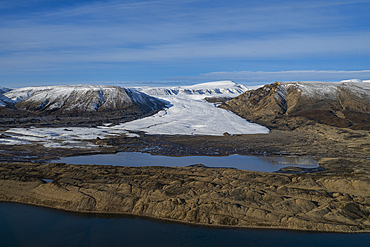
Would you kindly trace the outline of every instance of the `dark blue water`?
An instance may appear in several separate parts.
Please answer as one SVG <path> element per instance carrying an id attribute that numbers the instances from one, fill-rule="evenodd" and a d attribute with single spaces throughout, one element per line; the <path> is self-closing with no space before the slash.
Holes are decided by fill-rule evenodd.
<path id="1" fill-rule="evenodd" d="M 309 168 L 315 168 L 319 166 L 317 162 L 310 157 L 301 157 L 297 156 L 293 157 L 273 157 L 253 156 L 241 155 L 219 156 L 190 156 L 174 157 L 159 155 L 153 155 L 145 153 L 135 152 L 122 152 L 114 154 L 103 154 L 67 157 L 63 157 L 58 160 L 54 160 L 50 162 L 73 164 L 87 164 L 106 165 L 129 166 L 137 167 L 144 166 L 165 166 L 169 167 L 176 166 L 187 166 L 197 164 L 202 164 L 211 167 L 226 167 L 244 170 L 268 172 L 273 172 L 285 167 L 290 166 Z"/>
<path id="2" fill-rule="evenodd" d="M 77 214 L 43 208 L 11 203 L 0 203 L 0 246 L 31 246 L 41 247 L 46 246 L 125 246 L 199 246 L 206 247 L 229 246 L 233 247 L 244 246 L 282 246 L 287 247 L 308 246 L 323 247 L 334 246 L 338 247 L 361 246 L 369 246 L 370 234 L 335 234 L 270 230 L 240 229 L 217 229 L 197 227 L 193 227 L 186 225 L 167 223 L 135 218 L 105 218 L 89 215 Z"/>

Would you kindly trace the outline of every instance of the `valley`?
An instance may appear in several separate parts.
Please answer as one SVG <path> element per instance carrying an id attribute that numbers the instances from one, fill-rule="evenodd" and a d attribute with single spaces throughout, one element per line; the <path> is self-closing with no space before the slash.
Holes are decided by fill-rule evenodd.
<path id="1" fill-rule="evenodd" d="M 0 201 L 17 202 L 78 212 L 126 214 L 169 220 L 192 224 L 237 227 L 267 227 L 289 229 L 336 232 L 368 232 L 370 228 L 370 195 L 368 191 L 370 180 L 370 133 L 368 128 L 369 106 L 369 91 L 368 82 L 320 84 L 316 83 L 275 83 L 249 91 L 232 82 L 220 82 L 181 88 L 157 88 L 135 89 L 130 92 L 150 93 L 150 97 L 157 97 L 157 105 L 149 110 L 141 110 L 134 121 L 113 120 L 103 117 L 111 112 L 95 110 L 88 113 L 102 119 L 96 122 L 93 118 L 75 117 L 59 109 L 59 114 L 38 112 L 21 104 L 6 100 L 9 107 L 2 109 L 3 114 L 15 114 L 11 125 L 4 121 L 1 127 Z M 284 168 L 276 173 L 268 173 L 219 168 L 185 167 L 181 168 L 145 167 L 87 166 L 49 163 L 49 160 L 64 156 L 111 153 L 118 152 L 144 152 L 153 154 L 173 156 L 220 156 L 236 154 L 271 156 L 307 155 L 316 159 L 323 170 L 312 172 L 297 168 Z M 225 97 L 233 99 L 226 101 L 202 100 L 206 97 Z M 55 118 L 51 121 L 31 122 L 38 117 L 45 119 Z M 57 117 L 66 120 L 61 122 L 53 121 Z M 32 105 L 35 110 L 43 102 Z M 49 178 L 52 182 L 43 181 Z M 3 95 L 11 95 L 9 91 Z"/>

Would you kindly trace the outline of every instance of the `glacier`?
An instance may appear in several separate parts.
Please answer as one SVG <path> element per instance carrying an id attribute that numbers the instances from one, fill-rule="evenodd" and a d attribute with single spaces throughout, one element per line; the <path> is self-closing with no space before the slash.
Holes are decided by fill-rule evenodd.
<path id="1" fill-rule="evenodd" d="M 142 131 L 148 134 L 177 135 L 222 135 L 226 132 L 229 134 L 257 134 L 268 133 L 269 129 L 257 124 L 251 123 L 229 111 L 217 107 L 216 104 L 206 102 L 203 98 L 212 96 L 217 97 L 235 97 L 249 89 L 244 86 L 231 81 L 219 81 L 197 84 L 192 86 L 170 87 L 157 87 L 135 88 L 137 90 L 156 97 L 168 102 L 168 108 L 152 116 L 121 124 L 114 127 L 130 131 Z"/>
<path id="2" fill-rule="evenodd" d="M 226 110 L 218 108 L 217 104 L 205 102 L 204 97 L 235 97 L 248 90 L 249 88 L 231 81 L 219 81 L 179 87 L 149 87 L 124 89 L 131 100 L 143 104 L 148 104 L 148 101 L 164 101 L 167 107 L 154 115 L 118 125 L 106 124 L 95 128 L 79 127 L 57 128 L 11 128 L 3 132 L 5 136 L 0 139 L 0 144 L 7 145 L 23 145 L 37 143 L 50 148 L 82 148 L 89 149 L 99 147 L 85 141 L 94 139 L 98 137 L 102 139 L 123 134 L 129 137 L 139 137 L 134 132 L 142 131 L 148 134 L 179 135 L 222 135 L 226 132 L 230 134 L 247 134 L 268 133 L 269 129 L 257 124 L 252 123 Z M 8 99 L 18 103 L 30 99 L 37 101 L 37 105 L 42 104 L 46 96 L 54 98 L 56 102 L 70 98 L 70 94 L 77 91 L 82 92 L 90 90 L 98 91 L 103 89 L 99 86 L 80 86 L 73 86 L 31 87 L 4 91 Z M 106 94 L 105 96 L 111 103 L 115 100 L 121 100 Z M 81 105 L 86 111 L 88 106 L 92 110 L 93 105 L 85 105 Z"/>

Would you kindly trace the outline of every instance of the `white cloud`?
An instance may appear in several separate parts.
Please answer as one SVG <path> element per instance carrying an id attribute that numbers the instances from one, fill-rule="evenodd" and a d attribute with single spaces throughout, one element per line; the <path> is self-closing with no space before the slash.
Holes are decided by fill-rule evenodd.
<path id="1" fill-rule="evenodd" d="M 35 68 L 48 68 L 52 67 L 59 68 L 61 67 L 68 68 L 68 66 L 74 67 L 76 63 L 84 64 L 95 63 L 149 62 L 158 61 L 171 62 L 171 61 L 212 59 L 220 61 L 223 59 L 243 59 L 247 60 L 258 59 L 294 59 L 306 57 L 314 58 L 315 56 L 326 57 L 334 57 L 339 54 L 344 55 L 358 54 L 365 55 L 370 55 L 370 48 L 368 41 L 370 38 L 370 32 L 327 37 L 316 37 L 303 35 L 297 36 L 289 36 L 281 38 L 264 40 L 253 40 L 222 42 L 215 42 L 211 41 L 201 42 L 192 42 L 177 44 L 151 45 L 138 49 L 124 47 L 122 48 L 105 44 L 101 44 L 102 48 L 98 48 L 94 45 L 85 47 L 61 50 L 56 49 L 48 50 L 34 50 L 21 51 L 4 55 L 5 59 L 0 59 L 0 70 Z M 29 46 L 42 46 L 43 43 L 31 42 Z"/>
<path id="2" fill-rule="evenodd" d="M 347 26 L 348 20 L 344 16 L 329 12 L 319 7 L 312 7 L 312 1 L 298 4 L 280 2 L 276 4 L 248 4 L 217 7 L 210 4 L 205 8 L 200 8 L 190 3 L 199 1 L 141 1 L 125 4 L 113 1 L 106 3 L 101 2 L 47 11 L 32 13 L 0 17 L 0 42 L 2 49 L 9 52 L 57 50 L 68 51 L 75 49 L 93 50 L 110 48 L 145 49 L 167 45 L 178 46 L 195 43 L 227 44 L 257 42 L 264 42 L 268 40 L 280 40 L 298 33 L 303 37 L 312 35 L 319 38 L 340 36 L 339 32 L 348 31 L 353 32 Z M 354 32 L 361 33 L 361 29 Z"/>
<path id="3" fill-rule="evenodd" d="M 199 81 L 204 81 L 227 80 L 233 80 L 240 83 L 257 82 L 266 83 L 276 81 L 339 81 L 347 79 L 359 79 L 366 80 L 370 79 L 370 70 L 349 71 L 341 70 L 295 70 L 293 71 L 245 71 L 223 72 L 215 72 L 202 74 L 195 76 L 165 78 L 168 80 L 172 80 Z"/>
<path id="4" fill-rule="evenodd" d="M 20 73 L 27 71 L 70 71 L 77 68 L 81 70 L 95 66 L 101 68 L 105 65 L 124 63 L 159 63 L 181 64 L 184 60 L 188 63 L 204 61 L 221 64 L 225 61 L 255 60 L 264 61 L 268 60 L 321 59 L 334 60 L 338 57 L 360 56 L 363 60 L 370 55 L 368 24 L 358 23 L 366 12 L 361 6 L 369 1 L 328 0 L 324 1 L 244 1 L 166 0 L 151 1 L 142 1 L 112 1 L 80 3 L 48 9 L 22 8 L 22 12 L 12 11 L 7 12 L 5 8 L 20 5 L 33 5 L 28 1 L 6 5 L 0 11 L 0 70 L 1 74 Z M 347 12 L 345 7 L 355 3 L 360 3 L 355 9 Z M 339 67 L 346 68 L 344 60 Z"/>

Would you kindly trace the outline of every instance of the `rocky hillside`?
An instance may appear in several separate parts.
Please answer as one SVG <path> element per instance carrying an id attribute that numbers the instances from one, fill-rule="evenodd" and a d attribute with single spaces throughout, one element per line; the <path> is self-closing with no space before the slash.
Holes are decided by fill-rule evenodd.
<path id="1" fill-rule="evenodd" d="M 11 107 L 13 103 L 13 101 L 7 97 L 2 94 L 4 94 L 12 90 L 7 88 L 1 87 L 0 88 L 0 107 Z"/>
<path id="2" fill-rule="evenodd" d="M 301 125 L 317 122 L 328 125 L 345 128 L 360 129 L 370 130 L 370 82 L 347 82 L 335 83 L 313 82 L 292 82 L 280 83 L 276 82 L 275 84 L 266 85 L 255 90 L 248 91 L 241 95 L 231 100 L 226 102 L 220 106 L 233 112 L 250 121 L 258 123 L 270 128 L 285 129 L 295 129 Z"/>
<path id="3" fill-rule="evenodd" d="M 13 100 L 17 109 L 35 112 L 44 112 L 69 113 L 73 112 L 77 113 L 82 112 L 97 112 L 121 110 L 129 108 L 134 108 L 144 112 L 148 112 L 163 108 L 163 102 L 142 93 L 127 89 L 114 86 L 97 86 L 82 85 L 78 86 L 60 86 L 38 87 L 30 87 L 13 90 L 3 95 Z"/>
<path id="4" fill-rule="evenodd" d="M 157 112 L 165 107 L 165 102 L 135 90 L 113 86 L 77 85 L 79 86 L 58 86 L 36 87 L 29 87 L 12 90 L 2 90 L 0 101 L 0 127 L 29 126 L 84 126 L 99 125 L 105 123 L 120 123 L 130 121 L 153 114 Z"/>

